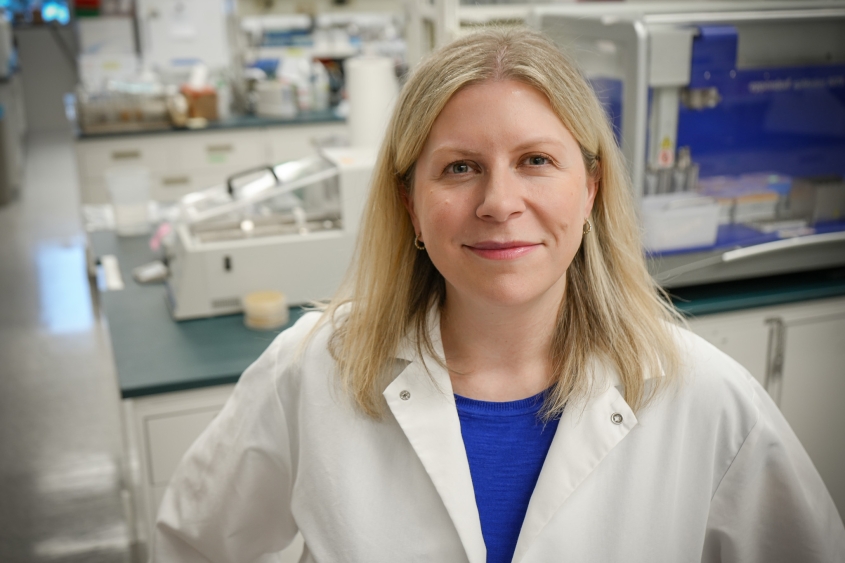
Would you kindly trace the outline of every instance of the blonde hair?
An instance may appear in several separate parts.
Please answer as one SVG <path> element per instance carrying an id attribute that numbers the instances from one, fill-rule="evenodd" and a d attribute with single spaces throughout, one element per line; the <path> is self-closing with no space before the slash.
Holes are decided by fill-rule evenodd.
<path id="1" fill-rule="evenodd" d="M 491 80 L 518 80 L 545 94 L 559 118 L 580 145 L 587 173 L 598 181 L 598 191 L 590 218 L 594 229 L 586 237 L 566 273 L 566 289 L 551 346 L 552 386 L 543 413 L 549 417 L 561 412 L 567 402 L 588 397 L 593 379 L 588 370 L 595 357 L 616 368 L 624 388 L 625 400 L 637 411 L 654 395 L 645 378 L 663 371 L 670 377 L 680 363 L 670 327 L 677 314 L 662 296 L 646 269 L 627 169 L 603 110 L 594 93 L 572 62 L 541 34 L 525 29 L 488 29 L 463 37 L 431 54 L 410 77 L 400 93 L 379 154 L 352 267 L 333 300 L 325 306 L 324 316 L 336 324 L 329 348 L 338 364 L 341 382 L 363 412 L 378 419 L 384 410 L 383 390 L 389 382 L 390 364 L 402 339 L 409 336 L 416 342 L 417 352 L 436 356 L 429 335 L 428 312 L 445 301 L 445 282 L 426 254 L 413 248 L 415 232 L 402 200 L 402 190 L 412 191 L 414 167 L 434 122 L 449 99 L 465 86 Z M 349 307 L 342 315 L 334 315 L 341 306 Z"/>

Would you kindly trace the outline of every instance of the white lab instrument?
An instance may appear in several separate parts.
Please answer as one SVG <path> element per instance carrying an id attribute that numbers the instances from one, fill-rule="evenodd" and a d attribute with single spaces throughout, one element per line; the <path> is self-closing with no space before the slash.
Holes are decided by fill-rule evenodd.
<path id="1" fill-rule="evenodd" d="M 175 238 L 168 248 L 169 277 L 167 283 L 172 315 L 178 320 L 242 312 L 242 298 L 251 292 L 269 290 L 283 291 L 292 306 L 330 297 L 338 286 L 351 258 L 376 156 L 376 149 L 326 148 L 317 156 L 289 162 L 233 177 L 227 183 L 185 196 L 181 201 L 180 218 L 175 227 Z"/>
<path id="2" fill-rule="evenodd" d="M 537 6 L 531 9 L 530 22 L 574 57 L 605 106 L 630 167 L 635 195 L 642 199 L 646 247 L 662 256 L 648 265 L 656 279 L 668 288 L 845 266 L 845 143 L 841 97 L 845 59 L 845 1 L 636 2 Z M 715 198 L 719 206 L 715 236 L 712 221 L 717 208 L 684 196 L 660 198 L 695 192 Z M 826 187 L 801 189 L 802 185 Z"/>

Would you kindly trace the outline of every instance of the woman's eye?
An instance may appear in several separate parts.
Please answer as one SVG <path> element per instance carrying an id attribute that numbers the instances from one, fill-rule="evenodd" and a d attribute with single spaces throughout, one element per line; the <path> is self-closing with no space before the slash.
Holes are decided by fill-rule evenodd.
<path id="1" fill-rule="evenodd" d="M 465 162 L 457 162 L 450 164 L 447 168 L 447 172 L 454 174 L 462 174 L 469 173 L 470 169 L 469 165 Z"/>
<path id="2" fill-rule="evenodd" d="M 528 157 L 526 161 L 529 165 L 534 166 L 542 166 L 548 164 L 549 160 L 547 157 L 540 155 L 533 155 Z"/>

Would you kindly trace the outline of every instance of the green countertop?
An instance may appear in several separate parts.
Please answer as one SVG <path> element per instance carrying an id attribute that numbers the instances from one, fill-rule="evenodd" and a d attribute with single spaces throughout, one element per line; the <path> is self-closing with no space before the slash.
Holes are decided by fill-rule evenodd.
<path id="1" fill-rule="evenodd" d="M 771 306 L 816 299 L 840 296 L 845 295 L 845 268 L 838 268 L 773 276 L 762 278 L 742 280 L 671 289 L 669 292 L 675 307 L 687 315 L 698 316 L 766 306 Z"/>
<path id="2" fill-rule="evenodd" d="M 132 269 L 157 258 L 147 245 L 146 237 L 119 238 L 113 232 L 102 231 L 89 234 L 90 250 L 95 258 L 110 254 L 118 257 L 125 290 L 100 292 L 100 304 L 107 320 L 120 389 L 123 399 L 236 382 L 243 371 L 260 355 L 283 328 L 272 332 L 258 332 L 245 328 L 242 314 L 175 322 L 169 312 L 164 284 L 138 285 L 131 276 Z M 670 292 L 677 308 L 689 315 L 701 315 L 845 295 L 845 268 L 674 289 Z M 301 308 L 291 308 L 291 324 L 304 313 Z"/>
<path id="3" fill-rule="evenodd" d="M 132 269 L 156 258 L 148 247 L 146 237 L 119 238 L 112 232 L 101 231 L 88 234 L 92 253 L 96 257 L 112 254 L 118 258 L 125 289 L 100 292 L 100 305 L 107 320 L 120 391 L 123 399 L 236 382 L 242 373 L 268 346 L 281 330 L 262 332 L 247 329 L 243 324 L 243 315 L 230 315 L 212 318 L 175 322 L 169 312 L 164 284 L 138 285 L 131 276 Z M 303 309 L 291 308 L 291 324 L 302 315 Z"/>
<path id="4" fill-rule="evenodd" d="M 320 123 L 344 123 L 344 119 L 338 116 L 331 110 L 304 112 L 292 118 L 270 117 L 265 117 L 253 115 L 234 115 L 225 119 L 213 121 L 209 121 L 207 126 L 199 129 L 178 128 L 141 130 L 101 133 L 85 133 L 78 129 L 76 131 L 76 138 L 81 141 L 88 140 L 97 140 L 130 136 L 165 134 L 180 134 L 237 129 L 269 127 L 302 125 Z"/>

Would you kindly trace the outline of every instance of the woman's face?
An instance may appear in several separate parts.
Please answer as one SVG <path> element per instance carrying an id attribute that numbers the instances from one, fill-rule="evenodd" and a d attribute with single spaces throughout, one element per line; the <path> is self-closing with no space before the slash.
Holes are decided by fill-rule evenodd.
<path id="1" fill-rule="evenodd" d="M 446 281 L 447 301 L 455 297 L 497 306 L 524 305 L 543 301 L 559 303 L 565 287 L 565 273 L 581 243 L 584 221 L 591 211 L 597 184 L 587 176 L 579 145 L 555 114 L 547 98 L 536 89 L 519 81 L 485 81 L 462 89 L 449 100 L 435 122 L 415 167 L 413 195 L 405 200 L 412 222 L 432 261 Z"/>

